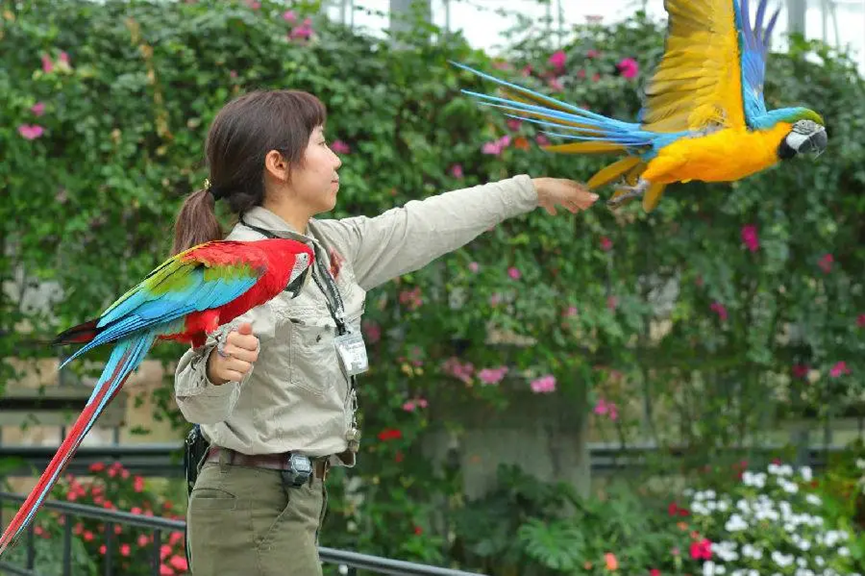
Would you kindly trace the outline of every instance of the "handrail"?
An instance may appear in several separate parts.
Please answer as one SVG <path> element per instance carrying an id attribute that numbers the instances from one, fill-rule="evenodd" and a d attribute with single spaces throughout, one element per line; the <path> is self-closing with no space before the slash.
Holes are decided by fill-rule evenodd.
<path id="1" fill-rule="evenodd" d="M 319 546 L 319 555 L 322 562 L 344 566 L 351 570 L 361 569 L 384 575 L 429 576 L 480 576 L 476 573 L 397 560 L 371 555 Z M 157 556 L 161 540 L 160 535 L 162 531 L 183 531 L 186 526 L 185 521 L 140 515 L 122 511 L 113 511 L 93 506 L 50 500 L 44 503 L 43 508 L 60 512 L 67 516 L 76 516 L 96 519 L 111 523 L 146 528 L 155 530 L 154 547 Z M 0 570 L 23 576 L 48 576 L 36 572 L 32 566 L 25 568 L 14 566 L 0 559 Z M 26 495 L 0 491 L 0 502 L 8 501 L 24 503 Z M 64 566 L 69 565 L 70 546 L 64 541 Z M 31 524 L 27 546 L 33 546 L 32 532 L 33 525 Z M 158 574 L 159 561 L 154 563 L 155 573 Z M 69 532 L 73 523 L 64 522 Z M 71 531 L 64 538 L 71 538 Z"/>

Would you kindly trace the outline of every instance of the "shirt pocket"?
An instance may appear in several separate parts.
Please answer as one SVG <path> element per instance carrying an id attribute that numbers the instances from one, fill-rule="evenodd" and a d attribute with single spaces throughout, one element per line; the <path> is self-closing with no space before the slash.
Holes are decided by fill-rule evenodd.
<path id="1" fill-rule="evenodd" d="M 288 378 L 292 387 L 304 390 L 316 396 L 325 396 L 333 385 L 332 373 L 338 361 L 334 347 L 335 323 L 331 318 L 314 315 L 308 315 L 304 317 L 288 317 L 285 328 L 290 332 Z"/>

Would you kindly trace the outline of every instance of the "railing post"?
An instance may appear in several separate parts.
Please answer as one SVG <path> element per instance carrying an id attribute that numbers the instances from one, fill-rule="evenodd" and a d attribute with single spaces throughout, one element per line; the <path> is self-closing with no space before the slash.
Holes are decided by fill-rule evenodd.
<path id="1" fill-rule="evenodd" d="M 64 523 L 63 550 L 63 576 L 71 576 L 72 572 L 71 565 L 71 552 L 72 530 L 72 524 L 70 516 L 67 514 L 63 514 L 62 516 Z"/>
<path id="2" fill-rule="evenodd" d="M 161 531 L 158 529 L 154 531 L 153 546 L 153 555 L 152 560 L 153 576 L 159 576 L 160 572 L 161 558 Z"/>

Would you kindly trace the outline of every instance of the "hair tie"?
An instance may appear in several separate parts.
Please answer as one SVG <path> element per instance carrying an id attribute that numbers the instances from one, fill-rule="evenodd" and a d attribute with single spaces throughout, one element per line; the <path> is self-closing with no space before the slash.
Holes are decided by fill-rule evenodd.
<path id="1" fill-rule="evenodd" d="M 214 188 L 208 177 L 204 181 L 204 188 L 205 192 L 209 193 L 214 199 L 216 201 L 223 197 L 223 193 L 217 188 Z"/>

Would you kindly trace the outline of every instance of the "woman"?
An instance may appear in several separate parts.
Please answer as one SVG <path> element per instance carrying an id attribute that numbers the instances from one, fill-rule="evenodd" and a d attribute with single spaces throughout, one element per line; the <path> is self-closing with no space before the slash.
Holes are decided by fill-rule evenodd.
<path id="1" fill-rule="evenodd" d="M 360 328 L 366 292 L 462 246 L 492 226 L 541 206 L 553 215 L 557 205 L 574 212 L 590 207 L 598 197 L 569 180 L 521 176 L 416 201 L 374 217 L 317 220 L 312 217 L 335 208 L 341 160 L 329 149 L 324 136 L 325 108 L 313 95 L 297 91 L 264 91 L 247 94 L 228 103 L 214 119 L 206 144 L 210 181 L 186 200 L 176 221 L 174 252 L 223 236 L 214 213 L 214 201 L 223 200 L 240 219 L 227 239 L 256 240 L 271 236 L 296 238 L 314 247 L 317 265 L 302 292 L 293 300 L 287 293 L 223 326 L 203 347 L 185 352 L 176 371 L 176 399 L 187 421 L 199 424 L 210 446 L 190 496 L 188 515 L 188 543 L 194 575 L 321 575 L 316 541 L 326 506 L 324 480 L 329 466 L 353 466 L 360 439 L 355 417 L 354 377 L 368 368 Z"/>

